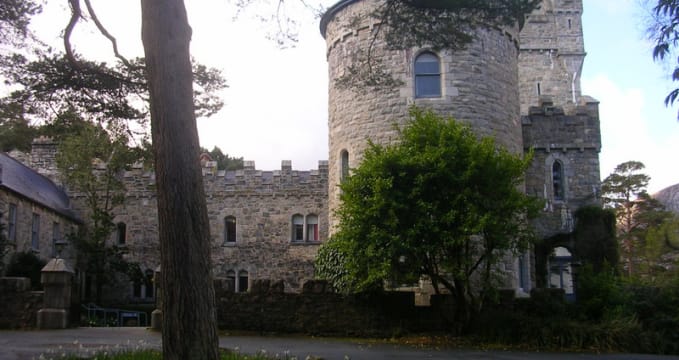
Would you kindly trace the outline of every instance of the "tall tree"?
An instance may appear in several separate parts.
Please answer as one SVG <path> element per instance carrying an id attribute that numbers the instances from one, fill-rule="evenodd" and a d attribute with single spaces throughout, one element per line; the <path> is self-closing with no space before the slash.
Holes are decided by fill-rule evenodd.
<path id="1" fill-rule="evenodd" d="M 479 139 L 470 128 L 449 119 L 442 119 L 432 113 L 413 109 L 411 122 L 401 130 L 398 143 L 390 146 L 370 144 L 362 162 L 342 185 L 341 204 L 338 211 L 339 225 L 334 237 L 320 248 L 316 266 L 318 275 L 333 282 L 335 286 L 345 291 L 360 291 L 382 286 L 385 281 L 411 282 L 425 275 L 431 280 L 437 292 L 441 285 L 454 295 L 457 319 L 463 324 L 467 323 L 473 314 L 479 311 L 491 293 L 498 270 L 495 265 L 509 252 L 525 250 L 533 236 L 527 221 L 537 210 L 537 202 L 521 192 L 520 187 L 529 159 L 523 159 L 497 146 L 491 138 Z M 472 278 L 480 280 L 480 287 L 472 286 Z"/>
<path id="2" fill-rule="evenodd" d="M 150 99 L 152 136 L 158 196 L 159 232 L 161 252 L 161 283 L 163 294 L 162 308 L 163 316 L 162 326 L 163 352 L 165 359 L 219 359 L 214 287 L 212 277 L 209 225 L 200 166 L 197 158 L 199 143 L 193 101 L 192 75 L 189 46 L 191 33 L 183 0 L 142 0 L 142 37 L 146 59 Z"/>
<path id="3" fill-rule="evenodd" d="M 669 61 L 673 62 L 672 81 L 679 81 L 679 59 L 676 55 L 676 49 L 679 42 L 679 0 L 657 0 L 657 4 L 653 7 L 652 12 L 653 16 L 648 33 L 651 40 L 655 42 L 653 50 L 653 58 L 657 61 Z M 679 96 L 679 88 L 675 88 L 665 97 L 665 104 L 668 106 L 673 104 Z M 677 62 L 674 64 L 675 58 Z"/>
<path id="4" fill-rule="evenodd" d="M 645 192 L 651 177 L 641 172 L 646 167 L 643 163 L 636 161 L 629 161 L 620 164 L 615 168 L 613 173 L 606 177 L 602 183 L 602 192 L 605 205 L 614 209 L 616 214 L 618 240 L 620 244 L 620 252 L 627 275 L 632 277 L 635 273 L 635 263 L 639 261 L 642 254 L 638 252 L 644 245 L 645 232 L 651 227 L 659 225 L 667 218 L 668 214 L 660 203 Z"/>

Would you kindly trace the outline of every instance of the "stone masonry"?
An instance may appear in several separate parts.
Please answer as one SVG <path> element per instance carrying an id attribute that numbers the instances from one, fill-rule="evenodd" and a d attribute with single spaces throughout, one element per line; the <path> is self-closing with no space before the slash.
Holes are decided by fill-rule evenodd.
<path id="1" fill-rule="evenodd" d="M 474 29 L 474 40 L 465 50 L 454 52 L 445 49 L 438 51 L 425 47 L 396 51 L 387 49 L 382 38 L 375 39 L 373 52 L 402 84 L 394 88 L 360 93 L 334 86 L 334 80 L 343 75 L 361 52 L 366 50 L 377 22 L 367 15 L 380 0 L 341 0 L 327 11 L 321 21 L 321 33 L 325 38 L 330 82 L 328 112 L 329 142 L 329 161 L 320 161 L 317 169 L 305 171 L 293 170 L 290 161 L 283 161 L 281 170 L 265 171 L 255 169 L 254 162 L 246 162 L 244 170 L 218 172 L 213 164 L 205 163 L 203 168 L 212 243 L 212 258 L 215 277 L 226 279 L 236 291 L 245 291 L 255 279 L 283 280 L 285 292 L 300 292 L 305 281 L 313 278 L 313 261 L 320 243 L 327 240 L 336 224 L 332 214 L 339 201 L 339 185 L 345 169 L 357 166 L 368 140 L 385 144 L 396 140 L 394 126 L 406 123 L 408 106 L 416 105 L 468 123 L 479 135 L 495 137 L 500 145 L 518 153 L 532 152 L 533 163 L 526 175 L 525 191 L 545 201 L 544 211 L 535 224 L 540 237 L 545 238 L 572 231 L 572 215 L 580 206 L 599 203 L 599 151 L 601 146 L 597 100 L 580 95 L 580 75 L 585 55 L 581 20 L 582 0 L 544 0 L 540 8 L 529 16 L 521 32 L 515 27 Z M 152 274 L 159 266 L 157 207 L 154 174 L 138 166 L 123 174 L 127 190 L 125 203 L 114 211 L 119 231 L 109 241 L 125 248 L 129 260 L 139 262 L 143 272 Z M 423 52 L 434 53 L 440 63 L 441 96 L 422 98 L 415 97 L 414 61 Z M 501 265 L 507 277 L 506 286 L 527 292 L 534 283 L 533 254 L 527 253 L 517 257 L 508 256 Z M 54 159 L 55 146 L 47 139 L 40 139 L 30 155 L 12 154 L 59 185 Z M 117 289 L 108 289 L 112 300 L 135 302 L 152 294 L 152 284 L 144 284 L 146 292 L 124 280 Z M 80 194 L 67 190 L 74 210 L 84 220 L 88 219 Z M 8 200 L 0 196 L 0 208 L 7 209 Z M 30 222 L 30 214 L 27 209 L 19 218 Z"/>

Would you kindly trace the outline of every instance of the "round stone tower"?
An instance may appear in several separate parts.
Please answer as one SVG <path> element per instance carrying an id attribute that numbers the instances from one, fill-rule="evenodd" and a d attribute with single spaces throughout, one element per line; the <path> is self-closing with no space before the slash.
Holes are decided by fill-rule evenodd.
<path id="1" fill-rule="evenodd" d="M 427 47 L 398 50 L 388 49 L 382 37 L 373 38 L 379 21 L 370 15 L 381 0 L 342 0 L 329 9 L 321 19 L 321 32 L 326 40 L 329 71 L 329 195 L 330 233 L 336 224 L 332 215 L 339 202 L 339 184 L 352 167 L 358 166 L 369 139 L 376 143 L 388 143 L 396 139 L 395 125 L 402 125 L 408 120 L 408 107 L 415 105 L 467 123 L 481 136 L 494 136 L 499 144 L 517 153 L 523 150 L 522 142 L 518 82 L 518 28 L 479 27 L 473 30 L 474 40 L 463 50 L 435 50 Z M 347 74 L 359 54 L 367 52 L 372 42 L 371 55 L 382 63 L 399 84 L 394 88 L 358 91 L 354 88 L 338 86 L 336 80 Z"/>

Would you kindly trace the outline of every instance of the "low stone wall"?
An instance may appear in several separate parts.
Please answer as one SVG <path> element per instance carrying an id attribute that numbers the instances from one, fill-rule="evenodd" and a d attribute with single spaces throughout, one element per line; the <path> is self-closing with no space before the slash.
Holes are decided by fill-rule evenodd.
<path id="1" fill-rule="evenodd" d="M 347 295 L 332 293 L 324 282 L 312 281 L 306 282 L 301 293 L 284 293 L 282 284 L 265 280 L 255 280 L 249 293 L 235 293 L 229 289 L 228 282 L 217 280 L 215 284 L 218 313 L 218 322 L 220 330 L 242 330 L 262 332 L 302 333 L 316 335 L 355 336 L 369 336 L 384 337 L 416 332 L 443 330 L 448 327 L 447 321 L 442 317 L 438 306 L 418 307 L 414 306 L 414 292 L 399 292 Z"/>
<path id="2" fill-rule="evenodd" d="M 4 277 L 0 279 L 0 304 L 2 304 L 2 311 L 0 311 L 0 329 L 31 329 L 36 327 L 37 321 L 37 311 L 42 308 L 43 300 L 43 291 L 31 291 L 31 284 L 30 279 L 17 277 Z"/>

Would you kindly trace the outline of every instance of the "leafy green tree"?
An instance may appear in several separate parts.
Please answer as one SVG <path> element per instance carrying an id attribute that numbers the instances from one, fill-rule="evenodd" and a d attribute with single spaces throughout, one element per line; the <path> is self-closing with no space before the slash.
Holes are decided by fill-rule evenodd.
<path id="1" fill-rule="evenodd" d="M 201 147 L 201 153 L 205 153 L 209 154 L 213 161 L 217 161 L 217 168 L 220 170 L 234 170 L 243 169 L 244 164 L 242 157 L 238 158 L 229 156 L 228 154 L 224 154 L 219 147 L 215 146 L 211 151 Z"/>
<path id="2" fill-rule="evenodd" d="M 617 234 L 620 245 L 620 254 L 628 276 L 635 276 L 635 263 L 640 261 L 642 254 L 641 250 L 645 244 L 644 240 L 648 230 L 661 224 L 669 215 L 661 204 L 645 191 L 651 177 L 641 172 L 645 167 L 643 163 L 636 161 L 628 161 L 618 165 L 614 170 L 602 183 L 602 192 L 605 205 L 615 210 L 617 223 Z"/>
<path id="3" fill-rule="evenodd" d="M 332 239 L 321 247 L 316 263 L 317 275 L 330 280 L 339 290 L 358 291 L 381 288 L 383 283 L 393 281 L 397 283 L 411 282 L 425 275 L 431 280 L 436 290 L 443 286 L 454 295 L 457 319 L 464 324 L 479 311 L 492 292 L 498 269 L 495 265 L 509 253 L 526 249 L 534 238 L 527 220 L 535 215 L 538 207 L 536 200 L 525 195 L 520 189 L 524 172 L 530 161 L 497 146 L 492 138 L 478 138 L 471 129 L 449 118 L 444 119 L 432 113 L 413 108 L 408 125 L 399 131 L 399 141 L 396 145 L 384 146 L 370 143 L 362 162 L 342 185 L 341 204 L 337 212 L 339 225 Z M 472 284 L 472 279 L 479 280 L 478 286 Z"/>
<path id="4" fill-rule="evenodd" d="M 60 140 L 56 161 L 65 183 L 70 186 L 75 198 L 81 198 L 89 215 L 86 225 L 79 234 L 73 234 L 70 238 L 77 250 L 78 267 L 87 274 L 93 277 L 96 288 L 95 297 L 97 303 L 101 303 L 103 287 L 112 283 L 123 273 L 134 279 L 140 275 L 138 266 L 124 260 L 122 250 L 109 241 L 115 228 L 112 210 L 124 201 L 125 189 L 121 173 L 138 160 L 143 150 L 128 147 L 129 138 L 123 133 L 118 133 L 76 118 L 69 121 L 73 126 L 69 129 L 62 129 L 61 135 L 56 137 Z"/>
<path id="5" fill-rule="evenodd" d="M 678 62 L 673 64 L 674 68 L 672 72 L 672 81 L 679 81 L 679 58 L 676 57 L 676 48 L 679 43 L 679 0 L 657 0 L 657 4 L 652 9 L 653 17 L 649 31 L 649 36 L 655 43 L 653 50 L 653 58 L 657 61 L 670 61 L 674 62 L 676 58 Z M 675 88 L 665 97 L 665 104 L 669 106 L 674 103 L 679 95 L 679 88 Z"/>

